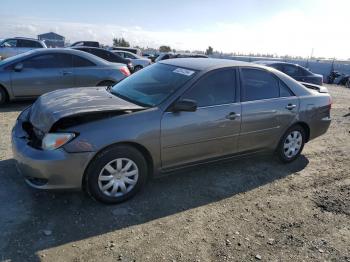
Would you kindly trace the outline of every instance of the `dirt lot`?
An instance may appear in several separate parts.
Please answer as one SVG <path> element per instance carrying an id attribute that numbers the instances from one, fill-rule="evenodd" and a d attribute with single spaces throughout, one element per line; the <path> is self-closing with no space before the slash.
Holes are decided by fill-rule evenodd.
<path id="1" fill-rule="evenodd" d="M 29 103 L 14 103 L 0 110 L 0 259 L 8 261 L 206 261 L 350 261 L 350 89 L 330 85 L 329 89 L 334 99 L 332 114 L 334 120 L 327 134 L 307 144 L 301 157 L 293 164 L 283 165 L 270 155 L 263 155 L 222 163 L 213 164 L 185 171 L 150 182 L 140 194 L 130 201 L 117 206 L 108 206 L 97 203 L 80 192 L 44 192 L 33 190 L 26 186 L 15 168 L 10 146 L 10 132 L 17 115 Z"/>

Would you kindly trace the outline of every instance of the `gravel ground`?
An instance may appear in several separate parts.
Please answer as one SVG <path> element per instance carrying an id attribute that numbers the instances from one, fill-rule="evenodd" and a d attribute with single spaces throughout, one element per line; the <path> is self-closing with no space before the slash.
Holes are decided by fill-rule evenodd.
<path id="1" fill-rule="evenodd" d="M 149 182 L 144 190 L 130 201 L 116 206 L 108 206 L 97 203 L 81 192 L 44 192 L 33 190 L 26 186 L 15 168 L 10 146 L 10 132 L 17 115 L 29 103 L 14 103 L 0 110 L 0 260 L 8 261 L 200 261 L 350 261 L 350 89 L 334 86 L 328 86 L 334 100 L 332 112 L 333 122 L 327 134 L 307 144 L 301 157 L 292 164 L 283 165 L 271 155 L 260 155 L 243 159 L 199 167 Z"/>

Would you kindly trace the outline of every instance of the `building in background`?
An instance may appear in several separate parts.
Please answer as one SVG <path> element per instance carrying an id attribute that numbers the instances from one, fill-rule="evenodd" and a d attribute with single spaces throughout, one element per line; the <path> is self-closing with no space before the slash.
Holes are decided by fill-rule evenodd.
<path id="1" fill-rule="evenodd" d="M 58 34 L 53 32 L 48 32 L 50 33 L 46 33 L 38 35 L 38 40 L 40 40 L 44 41 L 47 47 L 64 47 L 65 45 L 65 37 L 62 36 Z"/>

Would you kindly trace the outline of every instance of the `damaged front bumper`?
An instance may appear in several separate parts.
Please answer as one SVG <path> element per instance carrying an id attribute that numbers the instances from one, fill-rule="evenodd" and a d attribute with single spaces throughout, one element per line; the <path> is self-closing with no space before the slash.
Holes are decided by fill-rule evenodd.
<path id="1" fill-rule="evenodd" d="M 12 131 L 12 149 L 14 157 L 17 163 L 17 167 L 20 173 L 24 176 L 27 183 L 34 188 L 43 189 L 80 189 L 82 186 L 82 181 L 85 170 L 88 164 L 94 155 L 94 152 L 70 153 L 66 152 L 63 148 L 49 151 L 33 147 L 29 143 L 22 126 L 23 122 L 19 119 Z"/>

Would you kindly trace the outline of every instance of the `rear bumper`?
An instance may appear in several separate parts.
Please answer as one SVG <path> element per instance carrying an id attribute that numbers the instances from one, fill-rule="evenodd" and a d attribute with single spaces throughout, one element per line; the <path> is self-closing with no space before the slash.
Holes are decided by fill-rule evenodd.
<path id="1" fill-rule="evenodd" d="M 82 180 L 86 167 L 93 156 L 93 152 L 75 153 L 67 153 L 63 148 L 51 151 L 36 149 L 28 145 L 26 138 L 15 136 L 14 131 L 12 133 L 12 149 L 15 160 L 16 160 L 17 168 L 24 177 L 27 183 L 34 188 L 43 189 L 80 189 L 82 185 Z"/>
<path id="2" fill-rule="evenodd" d="M 310 134 L 310 139 L 308 140 L 311 140 L 326 133 L 331 123 L 331 117 L 325 117 L 315 123 L 311 129 Z"/>

